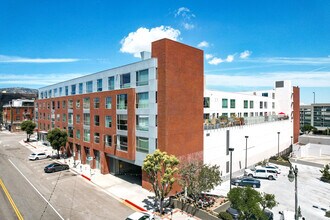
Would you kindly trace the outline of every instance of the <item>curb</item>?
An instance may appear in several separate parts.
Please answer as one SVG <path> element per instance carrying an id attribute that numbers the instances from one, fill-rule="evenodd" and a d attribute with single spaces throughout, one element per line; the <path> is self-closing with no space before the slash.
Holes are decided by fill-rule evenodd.
<path id="1" fill-rule="evenodd" d="M 142 208 L 139 206 L 126 199 L 124 199 L 124 203 L 126 203 L 132 206 L 141 211 L 146 212 L 147 210 L 143 208 Z"/>
<path id="2" fill-rule="evenodd" d="M 82 177 L 90 181 L 91 181 L 91 178 L 88 177 L 83 174 L 81 174 Z"/>

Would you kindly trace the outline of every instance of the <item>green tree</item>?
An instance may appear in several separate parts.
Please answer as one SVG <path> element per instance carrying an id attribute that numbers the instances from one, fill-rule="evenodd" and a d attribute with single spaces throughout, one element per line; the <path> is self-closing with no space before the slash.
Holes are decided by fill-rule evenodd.
<path id="1" fill-rule="evenodd" d="M 275 195 L 274 194 L 270 194 L 264 193 L 262 195 L 262 199 L 260 203 L 260 204 L 262 207 L 264 211 L 266 207 L 267 208 L 271 209 L 277 205 L 277 203 L 275 199 Z"/>
<path id="2" fill-rule="evenodd" d="M 165 199 L 168 195 L 172 189 L 173 185 L 176 180 L 174 176 L 178 171 L 178 167 L 179 161 L 174 155 L 169 155 L 165 152 L 161 152 L 158 148 L 153 154 L 148 154 L 144 160 L 142 170 L 145 171 L 148 177 L 148 180 L 151 184 L 156 198 L 159 202 L 159 209 L 160 213 L 163 213 L 163 204 Z"/>
<path id="3" fill-rule="evenodd" d="M 326 164 L 324 168 L 321 170 L 320 171 L 322 174 L 321 180 L 325 182 L 329 182 L 330 184 L 330 168 L 329 164 Z"/>
<path id="4" fill-rule="evenodd" d="M 27 135 L 27 142 L 29 142 L 30 138 L 33 133 L 35 128 L 36 128 L 36 124 L 30 120 L 25 120 L 27 121 L 23 121 L 21 125 L 21 130 L 25 131 Z"/>
<path id="5" fill-rule="evenodd" d="M 198 200 L 202 193 L 202 192 L 206 192 L 212 190 L 216 186 L 220 184 L 221 180 L 219 166 L 215 165 L 211 166 L 212 165 L 203 164 L 202 160 L 194 159 L 181 162 L 180 166 L 179 175 L 180 175 L 179 184 L 187 191 L 187 195 L 194 200 L 196 206 Z"/>
<path id="6" fill-rule="evenodd" d="M 268 208 L 272 208 L 278 204 L 275 200 L 275 196 L 274 196 L 270 194 L 261 195 L 258 191 L 255 190 L 250 187 L 243 188 L 239 187 L 236 187 L 231 189 L 229 193 L 227 194 L 228 198 L 231 203 L 233 208 L 237 209 L 240 213 L 240 219 L 266 219 L 266 217 L 261 206 L 263 205 Z"/>
<path id="7" fill-rule="evenodd" d="M 59 155 L 59 151 L 61 147 L 65 147 L 67 142 L 67 138 L 68 136 L 66 131 L 65 130 L 61 130 L 57 128 L 54 129 L 48 132 L 47 137 L 47 139 L 50 143 L 53 149 L 57 150 L 58 159 L 59 157 L 60 159 Z"/>
<path id="8" fill-rule="evenodd" d="M 311 131 L 315 131 L 315 129 L 318 130 L 312 126 L 308 124 L 306 125 L 304 125 L 301 129 L 302 132 L 306 134 L 307 133 L 308 135 Z"/>

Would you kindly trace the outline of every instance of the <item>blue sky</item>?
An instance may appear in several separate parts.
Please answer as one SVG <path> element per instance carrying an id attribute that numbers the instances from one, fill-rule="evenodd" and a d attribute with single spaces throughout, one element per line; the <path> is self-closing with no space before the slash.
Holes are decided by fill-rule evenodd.
<path id="1" fill-rule="evenodd" d="M 316 102 L 330 102 L 330 1 L 307 0 L 263 1 L 234 1 L 192 1 L 171 0 L 163 1 L 120 1 L 80 0 L 32 1 L 0 0 L 0 88 L 16 86 L 34 88 L 38 88 L 61 81 L 138 61 L 137 53 L 142 50 L 150 50 L 149 42 L 166 37 L 204 50 L 205 60 L 204 66 L 207 88 L 228 91 L 246 91 L 272 88 L 275 80 L 291 80 L 293 85 L 301 87 L 301 103 L 308 104 L 313 102 L 313 92 L 315 92 Z"/>

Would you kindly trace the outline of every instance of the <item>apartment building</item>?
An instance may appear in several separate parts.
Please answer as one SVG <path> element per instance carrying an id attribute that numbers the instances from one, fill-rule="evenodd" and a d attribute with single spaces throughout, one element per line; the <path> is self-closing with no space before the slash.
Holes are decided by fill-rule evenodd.
<path id="1" fill-rule="evenodd" d="M 6 128 L 10 131 L 14 132 L 19 131 L 21 131 L 21 123 L 26 120 L 33 120 L 34 118 L 34 100 L 18 99 L 14 99 L 7 104 L 3 106 L 3 123 L 5 127 Z"/>
<path id="2" fill-rule="evenodd" d="M 302 105 L 300 108 L 300 126 L 302 127 L 305 125 L 311 125 L 315 127 L 319 130 L 324 130 L 328 128 L 330 128 L 330 103 L 314 103 L 316 104 L 306 105 Z"/>
<path id="3" fill-rule="evenodd" d="M 259 129 L 267 132 L 255 145 L 255 149 L 263 149 L 253 152 L 265 156 L 273 154 L 279 145 L 281 150 L 286 148 L 291 136 L 297 140 L 299 132 L 299 87 L 291 87 L 291 81 L 282 81 L 276 82 L 275 90 L 240 93 L 229 93 L 204 90 L 204 82 L 203 51 L 168 39 L 162 39 L 152 43 L 152 53 L 143 52 L 141 61 L 40 88 L 39 97 L 35 106 L 35 116 L 38 126 L 40 139 L 44 138 L 48 131 L 54 128 L 60 128 L 68 131 L 69 136 L 66 150 L 69 156 L 74 155 L 75 159 L 88 164 L 95 169 L 99 169 L 103 174 L 110 173 L 117 174 L 135 172 L 141 173 L 141 167 L 144 159 L 148 153 L 152 153 L 157 149 L 173 154 L 180 158 L 189 155 L 202 155 L 202 160 L 207 163 L 220 164 L 223 173 L 226 174 L 226 164 L 228 160 L 227 150 L 233 142 L 236 146 L 245 144 L 245 139 L 239 138 L 244 132 L 236 135 L 234 130 L 254 130 L 256 139 L 260 134 Z M 223 115 L 244 118 L 245 122 L 238 127 L 215 127 L 211 128 L 204 124 L 206 120 L 211 122 L 213 118 L 217 118 Z M 266 129 L 260 123 L 252 128 L 247 123 L 256 120 L 259 122 L 271 116 L 278 116 L 287 119 L 274 122 L 270 121 Z M 144 175 L 142 174 L 142 187 L 149 187 Z M 281 141 L 277 143 L 277 132 L 282 132 Z M 266 147 L 261 147 L 268 142 L 274 143 Z M 262 153 L 268 148 L 267 154 Z M 240 166 L 234 166 L 234 171 Z M 272 133 L 276 134 L 274 140 Z"/>
<path id="4" fill-rule="evenodd" d="M 44 136 L 50 129 L 57 128 L 66 129 L 69 133 L 67 152 L 69 156 L 74 154 L 76 160 L 81 160 L 82 163 L 90 163 L 91 167 L 100 169 L 101 173 L 120 173 L 141 171 L 141 166 L 146 155 L 157 149 L 179 156 L 203 151 L 203 92 L 204 88 L 203 67 L 203 51 L 168 39 L 152 42 L 152 53 L 143 52 L 144 59 L 139 62 L 100 72 L 45 87 L 39 89 L 39 98 L 36 102 L 35 114 L 40 136 Z M 92 156 L 92 161 L 86 160 Z M 147 184 L 144 180 L 142 185 Z"/>

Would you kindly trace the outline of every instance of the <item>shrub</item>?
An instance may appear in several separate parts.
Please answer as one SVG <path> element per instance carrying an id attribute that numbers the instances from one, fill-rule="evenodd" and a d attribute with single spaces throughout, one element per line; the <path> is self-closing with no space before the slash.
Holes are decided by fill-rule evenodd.
<path id="1" fill-rule="evenodd" d="M 219 218 L 225 220 L 233 220 L 233 218 L 229 213 L 225 212 L 220 212 L 218 215 Z"/>
<path id="2" fill-rule="evenodd" d="M 330 167 L 328 163 L 323 169 L 324 170 L 320 170 L 320 171 L 322 174 L 321 180 L 325 182 L 326 182 L 330 183 Z"/>

